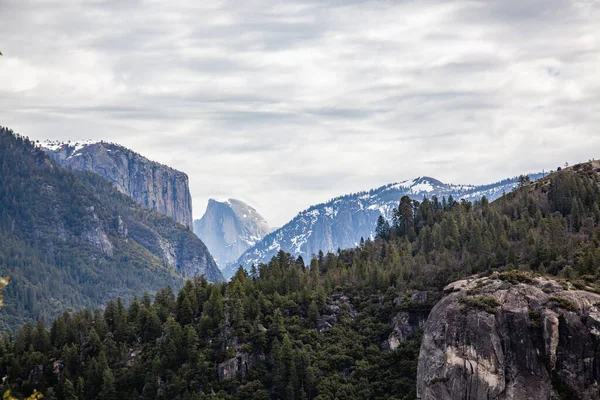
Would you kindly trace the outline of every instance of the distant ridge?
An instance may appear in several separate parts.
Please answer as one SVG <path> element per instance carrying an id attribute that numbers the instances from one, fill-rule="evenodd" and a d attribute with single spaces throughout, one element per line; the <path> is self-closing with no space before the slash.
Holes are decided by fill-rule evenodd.
<path id="1" fill-rule="evenodd" d="M 248 268 L 252 265 L 267 262 L 281 249 L 296 256 L 301 256 L 307 260 L 320 251 L 327 252 L 356 246 L 362 238 L 374 237 L 377 218 L 381 215 L 391 220 L 393 208 L 397 207 L 401 197 L 408 196 L 415 200 L 436 196 L 440 199 L 451 196 L 456 200 L 464 199 L 469 201 L 478 200 L 485 196 L 491 201 L 499 197 L 505 192 L 511 192 L 518 182 L 518 177 L 505 179 L 501 181 L 484 185 L 464 185 L 446 184 L 434 178 L 424 176 L 409 180 L 388 184 L 372 190 L 343 195 L 332 199 L 327 202 L 312 206 L 301 212 L 284 226 L 268 235 L 261 241 L 241 255 L 235 264 L 223 273 L 226 278 L 232 274 L 239 265 Z M 542 173 L 529 174 L 532 181 L 542 178 Z"/>
<path id="2" fill-rule="evenodd" d="M 239 200 L 232 199 L 221 201 L 210 199 L 205 213 L 201 219 L 194 221 L 194 231 L 207 246 L 219 266 L 223 268 L 232 263 L 245 251 L 256 244 L 266 235 L 271 232 L 267 222 L 254 208 Z"/>

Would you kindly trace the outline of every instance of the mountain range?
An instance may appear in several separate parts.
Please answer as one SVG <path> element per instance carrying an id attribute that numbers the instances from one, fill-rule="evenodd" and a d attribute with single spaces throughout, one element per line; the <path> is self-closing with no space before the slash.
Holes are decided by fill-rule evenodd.
<path id="1" fill-rule="evenodd" d="M 269 233 L 270 229 L 266 220 L 253 208 L 240 200 L 231 199 L 221 202 L 210 198 L 205 213 L 200 220 L 194 220 L 194 231 L 207 246 L 219 266 L 223 268 L 234 262 L 249 248 L 253 246 Z"/>
<path id="2" fill-rule="evenodd" d="M 447 184 L 430 177 L 420 177 L 410 180 L 390 184 L 368 191 L 341 196 L 324 203 L 312 206 L 278 229 L 272 231 L 263 217 L 253 208 L 242 201 L 231 199 L 224 201 L 209 200 L 206 211 L 202 218 L 192 222 L 192 203 L 186 174 L 150 160 L 120 145 L 103 141 L 66 142 L 46 141 L 39 145 L 50 157 L 66 168 L 90 171 L 100 175 L 109 181 L 121 192 L 129 196 L 142 206 L 166 215 L 194 231 L 206 245 L 225 277 L 230 277 L 240 265 L 244 267 L 267 262 L 280 250 L 308 259 L 322 251 L 326 253 L 356 246 L 362 239 L 373 238 L 378 217 L 382 215 L 389 220 L 401 197 L 406 195 L 415 200 L 436 196 L 473 201 L 485 196 L 492 201 L 506 192 L 512 191 L 517 184 L 517 178 L 506 179 L 489 185 L 459 185 Z M 535 181 L 543 174 L 534 174 L 529 177 Z"/>
<path id="3" fill-rule="evenodd" d="M 593 400 L 600 398 L 600 247 L 600 162 L 593 161 L 563 169 L 533 183 L 520 179 L 518 188 L 493 202 L 421 201 L 413 210 L 405 200 L 400 224 L 394 223 L 395 235 L 379 235 L 359 246 L 311 260 L 310 266 L 281 250 L 253 276 L 238 270 L 228 283 L 213 285 L 202 279 L 187 280 L 177 295 L 170 287 L 132 301 L 109 300 L 104 308 L 61 314 L 50 323 L 24 324 L 14 334 L 2 336 L 0 366 L 3 375 L 0 390 L 18 398 L 28 398 L 36 388 L 47 399 L 123 400 L 128 399 L 280 399 L 284 400 L 345 399 L 401 400 L 466 399 L 570 399 Z M 46 196 L 49 213 L 61 196 L 72 199 L 71 209 L 58 208 L 74 228 L 87 219 L 78 206 L 88 184 L 69 180 L 74 172 L 60 169 L 37 150 L 2 139 L 0 147 L 2 174 L 13 173 L 0 187 L 1 262 L 20 262 L 19 248 L 4 240 L 19 240 L 31 222 L 41 228 L 42 212 L 30 219 L 29 208 L 40 209 L 42 198 L 34 193 L 59 183 L 40 173 L 52 165 L 67 181 L 54 189 L 55 196 Z M 47 304 L 50 297 L 62 295 L 61 279 L 73 275 L 86 282 L 93 269 L 80 267 L 89 230 L 84 222 L 82 247 L 67 247 L 63 255 L 78 259 L 55 270 L 29 268 L 26 275 L 33 283 L 50 275 L 49 298 L 36 299 L 38 292 L 25 286 L 16 304 Z M 115 276 L 129 269 L 131 282 L 143 268 L 136 270 L 131 249 L 119 255 L 132 257 L 115 268 L 101 264 L 104 275 L 95 281 L 99 291 L 110 290 Z M 103 178 L 88 172 L 77 172 L 104 182 L 103 187 L 112 188 Z M 145 280 L 158 275 L 158 269 L 140 277 Z M 415 183 L 428 190 L 433 181 Z M 29 223 L 16 225 L 11 233 L 12 219 Z M 84 296 L 96 287 L 82 287 Z M 3 213 L 5 207 L 18 214 Z M 11 154 L 16 147 L 21 157 Z"/>
<path id="4" fill-rule="evenodd" d="M 373 190 L 340 196 L 327 202 L 312 206 L 299 214 L 289 222 L 244 252 L 235 263 L 223 272 L 225 277 L 230 277 L 238 266 L 248 268 L 253 264 L 267 263 L 280 249 L 297 257 L 301 256 L 307 261 L 320 251 L 326 253 L 357 246 L 362 238 L 366 239 L 374 237 L 377 220 L 380 215 L 391 221 L 393 209 L 397 207 L 401 198 L 407 196 L 414 200 L 420 201 L 425 197 L 431 198 L 436 195 L 439 199 L 452 197 L 456 200 L 463 199 L 469 201 L 479 200 L 484 196 L 492 202 L 504 193 L 510 192 L 518 185 L 518 178 L 512 178 L 486 185 L 461 185 L 447 184 L 430 177 L 419 177 L 414 179 L 386 185 Z M 533 182 L 544 175 L 543 173 L 528 175 Z"/>

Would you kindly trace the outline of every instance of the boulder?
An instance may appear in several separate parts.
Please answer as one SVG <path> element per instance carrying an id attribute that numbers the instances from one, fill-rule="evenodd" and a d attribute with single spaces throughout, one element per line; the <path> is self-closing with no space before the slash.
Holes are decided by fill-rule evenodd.
<path id="1" fill-rule="evenodd" d="M 426 400 L 458 399 L 471 400 L 539 399 L 568 398 L 587 400 L 600 399 L 600 295 L 585 291 L 565 289 L 566 285 L 550 279 L 510 273 L 505 273 L 483 278 L 471 278 L 453 283 L 445 288 L 446 295 L 432 310 L 425 325 L 418 366 L 417 381 L 418 398 Z"/>

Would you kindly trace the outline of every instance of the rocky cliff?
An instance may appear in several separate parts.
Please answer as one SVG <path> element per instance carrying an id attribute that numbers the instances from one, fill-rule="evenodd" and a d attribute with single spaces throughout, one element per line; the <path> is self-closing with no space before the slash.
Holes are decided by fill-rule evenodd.
<path id="1" fill-rule="evenodd" d="M 182 285 L 186 277 L 203 275 L 213 283 L 224 279 L 203 242 L 188 229 L 168 217 L 139 205 L 130 197 L 118 191 L 113 184 L 96 173 L 62 168 L 31 142 L 7 129 L 0 127 L 0 259 L 0 276 L 10 276 L 10 285 L 4 292 L 4 305 L 0 314 L 0 330 L 8 331 L 23 322 L 54 317 L 66 310 L 70 312 L 86 307 L 100 307 L 108 300 L 121 296 L 126 301 L 145 292 L 152 294 L 168 285 L 176 289 Z"/>
<path id="2" fill-rule="evenodd" d="M 105 142 L 86 141 L 69 143 L 55 142 L 45 142 L 41 144 L 42 149 L 52 158 L 60 164 L 65 167 L 77 170 L 85 170 L 97 173 L 114 184 L 119 191 L 130 196 L 140 205 L 168 216 L 191 229 L 193 224 L 192 217 L 192 204 L 187 174 L 150 160 L 122 146 Z"/>
<path id="3" fill-rule="evenodd" d="M 419 360 L 417 381 L 418 398 L 430 400 L 461 399 L 498 399 L 600 399 L 600 295 L 582 290 L 576 290 L 569 284 L 544 278 L 533 278 L 513 272 L 493 275 L 488 278 L 474 278 L 458 281 L 445 288 L 446 296 L 433 308 L 425 325 Z"/>
<path id="4" fill-rule="evenodd" d="M 237 258 L 249 248 L 253 246 L 269 233 L 270 229 L 265 219 L 253 208 L 241 201 L 232 199 L 222 202 L 210 199 L 205 213 L 201 219 L 194 221 L 194 231 L 206 245 L 221 268 L 223 268 L 237 260 Z"/>

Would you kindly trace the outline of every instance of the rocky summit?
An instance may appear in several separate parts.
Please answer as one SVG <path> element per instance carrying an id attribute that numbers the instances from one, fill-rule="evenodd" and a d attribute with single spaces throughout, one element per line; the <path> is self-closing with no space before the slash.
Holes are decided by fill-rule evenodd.
<path id="1" fill-rule="evenodd" d="M 193 224 L 192 215 L 192 203 L 187 175 L 172 168 L 150 160 L 135 152 L 117 144 L 101 141 L 65 142 L 52 142 L 48 141 L 40 144 L 41 148 L 53 159 L 64 167 L 77 170 L 85 170 L 97 173 L 112 183 L 121 192 L 131 197 L 140 205 L 169 217 L 191 229 Z"/>
<path id="2" fill-rule="evenodd" d="M 425 400 L 466 399 L 470 400 L 541 399 L 600 399 L 600 295 L 574 288 L 571 284 L 540 277 L 535 278 L 513 272 L 509 272 L 482 278 L 471 278 L 455 282 L 445 288 L 446 295 L 433 309 L 425 325 L 418 366 L 418 398 Z"/>
<path id="3" fill-rule="evenodd" d="M 270 229 L 266 220 L 252 207 L 240 200 L 231 199 L 221 202 L 210 198 L 205 214 L 201 219 L 194 221 L 194 231 L 206 245 L 220 267 L 225 268 L 236 260 L 244 251 L 253 246 L 269 233 Z"/>

